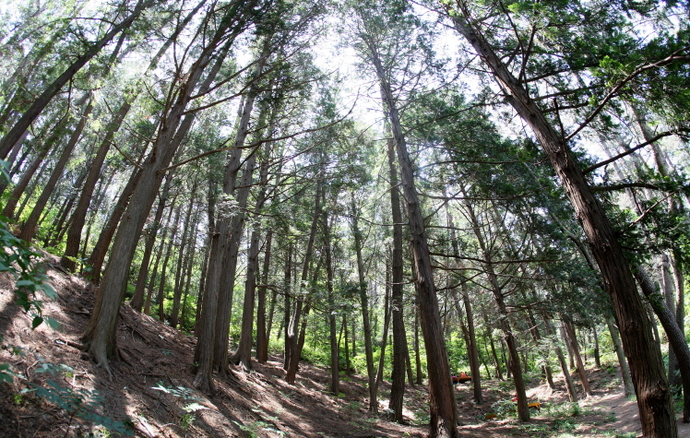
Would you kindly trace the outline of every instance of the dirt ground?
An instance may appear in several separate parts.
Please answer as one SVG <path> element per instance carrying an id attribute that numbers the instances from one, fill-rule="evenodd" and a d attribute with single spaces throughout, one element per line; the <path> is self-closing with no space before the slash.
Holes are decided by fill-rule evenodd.
<path id="1" fill-rule="evenodd" d="M 10 364 L 15 375 L 12 383 L 0 383 L 0 437 L 84 437 L 129 435 L 147 437 L 426 437 L 428 417 L 428 397 L 424 387 L 408 387 L 405 398 L 405 424 L 394 423 L 386 409 L 390 386 L 384 383 L 380 391 L 379 415 L 367 412 L 368 401 L 363 376 L 343 377 L 340 397 L 328 393 L 329 370 L 302 363 L 295 386 L 285 383 L 280 357 L 274 357 L 266 364 L 256 364 L 250 373 L 234 367 L 227 376 L 217 376 L 214 394 L 204 394 L 192 389 L 192 364 L 195 339 L 123 305 L 118 331 L 118 343 L 123 360 L 113 364 L 112 379 L 79 349 L 79 337 L 88 321 L 94 298 L 93 288 L 82 279 L 64 274 L 53 259 L 47 274 L 60 299 L 45 303 L 45 313 L 62 325 L 57 331 L 44 324 L 32 331 L 29 317 L 13 304 L 12 282 L 0 275 L 0 333 L 3 337 L 0 364 Z M 519 424 L 511 413 L 509 382 L 483 381 L 486 401 L 478 406 L 472 400 L 471 386 L 456 385 L 461 437 L 635 437 L 641 435 L 635 402 L 624 398 L 613 368 L 590 371 L 594 394 L 575 408 L 567 402 L 565 393 L 533 381 L 529 393 L 530 400 L 545 403 L 529 423 Z M 690 437 L 690 425 L 679 423 L 679 437 Z M 486 420 L 487 414 L 496 414 L 496 418 Z"/>

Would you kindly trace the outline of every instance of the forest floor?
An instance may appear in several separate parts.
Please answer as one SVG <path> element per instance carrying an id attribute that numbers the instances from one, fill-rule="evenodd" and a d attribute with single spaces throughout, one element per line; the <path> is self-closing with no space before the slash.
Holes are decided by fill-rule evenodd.
<path id="1" fill-rule="evenodd" d="M 215 393 L 210 395 L 193 390 L 191 369 L 195 339 L 123 305 L 118 331 L 118 344 L 122 360 L 112 363 L 112 378 L 79 350 L 79 337 L 84 329 L 94 302 L 94 289 L 79 277 L 65 275 L 54 261 L 48 265 L 48 276 L 60 299 L 45 302 L 44 313 L 62 325 L 57 331 L 44 324 L 32 331 L 31 320 L 13 301 L 12 283 L 8 277 L 0 275 L 0 333 L 3 337 L 0 364 L 9 364 L 15 375 L 12 383 L 0 383 L 0 437 L 83 437 L 131 435 L 145 437 L 420 437 L 426 436 L 428 418 L 428 397 L 424 387 L 408 387 L 405 397 L 405 425 L 394 423 L 382 400 L 378 416 L 367 412 L 367 393 L 362 376 L 343 378 L 340 396 L 334 397 L 328 391 L 329 369 L 302 363 L 295 386 L 285 383 L 280 357 L 273 357 L 265 365 L 257 364 L 251 373 L 234 367 L 228 377 L 216 379 Z M 462 437 L 592 437 L 636 437 L 641 435 L 635 401 L 624 399 L 615 368 L 589 370 L 594 394 L 576 407 L 567 402 L 565 391 L 554 391 L 539 382 L 532 382 L 529 391 L 530 400 L 545 403 L 540 411 L 534 411 L 532 422 L 520 424 L 515 419 L 510 382 L 484 381 L 485 404 L 473 404 L 471 386 L 456 385 Z M 679 436 L 690 437 L 690 425 L 679 423 Z M 391 387 L 385 383 L 380 391 L 380 399 L 385 401 Z M 497 414 L 496 418 L 486 421 L 486 414 Z"/>

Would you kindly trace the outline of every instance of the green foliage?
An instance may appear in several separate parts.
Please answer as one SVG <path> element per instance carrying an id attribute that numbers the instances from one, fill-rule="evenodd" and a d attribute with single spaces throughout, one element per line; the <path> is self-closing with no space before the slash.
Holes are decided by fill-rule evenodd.
<path id="1" fill-rule="evenodd" d="M 13 374 L 10 364 L 0 364 L 0 383 L 9 383 L 13 382 L 12 374 Z"/>
<path id="2" fill-rule="evenodd" d="M 7 224 L 8 220 L 0 215 L 0 272 L 10 272 L 16 280 L 15 285 L 16 304 L 20 306 L 33 317 L 32 325 L 33 329 L 45 322 L 54 328 L 60 326 L 57 322 L 42 315 L 43 303 L 37 297 L 37 293 L 41 292 L 50 299 L 56 299 L 57 295 L 48 282 L 44 271 L 36 262 L 39 254 L 31 250 L 26 243 L 12 234 Z"/>
<path id="3" fill-rule="evenodd" d="M 180 399 L 184 402 L 182 408 L 186 413 L 180 418 L 180 426 L 185 430 L 192 426 L 195 419 L 195 412 L 202 410 L 207 408 L 199 403 L 201 399 L 193 395 L 193 390 L 182 386 L 172 387 L 168 387 L 159 382 L 157 386 L 151 388 L 153 389 L 164 392 Z"/>
<path id="4" fill-rule="evenodd" d="M 96 391 L 83 388 L 75 389 L 68 387 L 64 387 L 52 380 L 48 380 L 46 387 L 39 386 L 35 388 L 36 394 L 51 403 L 67 412 L 70 416 L 70 418 L 75 416 L 94 424 L 102 426 L 111 432 L 126 436 L 133 436 L 133 431 L 123 422 L 116 421 L 106 416 L 101 415 L 95 412 L 103 403 L 103 397 Z"/>
<path id="5" fill-rule="evenodd" d="M 422 410 L 414 413 L 414 419 L 413 423 L 414 425 L 425 426 L 429 424 L 430 424 L 430 412 L 427 410 Z"/>
<path id="6" fill-rule="evenodd" d="M 73 388 L 69 386 L 64 386 L 52 379 L 47 379 L 44 384 L 28 382 L 26 387 L 13 396 L 15 404 L 23 404 L 27 394 L 33 394 L 63 410 L 69 415 L 70 421 L 76 417 L 101 427 L 109 434 L 114 432 L 120 436 L 133 436 L 131 421 L 119 422 L 97 412 L 103 404 L 103 398 L 98 391 L 84 388 Z M 72 377 L 74 372 L 72 368 L 64 364 L 53 364 L 38 357 L 39 364 L 34 373 L 67 378 Z M 9 382 L 13 380 L 7 380 L 7 374 L 25 381 L 24 375 L 14 372 L 8 364 L 0 364 L 0 382 Z"/>
<path id="7" fill-rule="evenodd" d="M 516 403 L 509 399 L 499 399 L 491 405 L 491 411 L 495 413 L 500 417 L 516 417 L 517 412 L 516 407 Z"/>
<path id="8" fill-rule="evenodd" d="M 39 254 L 31 250 L 25 242 L 13 235 L 8 226 L 8 219 L 0 215 L 0 272 L 8 272 L 16 279 L 15 288 L 16 304 L 22 307 L 26 313 L 32 317 L 32 330 L 45 322 L 53 329 L 59 328 L 59 323 L 53 319 L 43 315 L 43 302 L 37 298 L 37 293 L 41 292 L 50 299 L 56 299 L 57 295 L 49 284 L 44 271 L 36 262 Z M 12 382 L 12 372 L 8 364 L 0 364 L 0 382 Z M 1 179 L 8 179 L 6 168 L 8 163 L 0 160 Z"/>
<path id="9" fill-rule="evenodd" d="M 239 428 L 247 433 L 247 437 L 254 438 L 262 436 L 259 432 L 265 431 L 267 432 L 271 432 L 271 434 L 276 434 L 279 436 L 283 436 L 285 433 L 275 428 L 269 423 L 262 421 L 256 421 L 254 422 L 245 424 L 235 423 Z"/>

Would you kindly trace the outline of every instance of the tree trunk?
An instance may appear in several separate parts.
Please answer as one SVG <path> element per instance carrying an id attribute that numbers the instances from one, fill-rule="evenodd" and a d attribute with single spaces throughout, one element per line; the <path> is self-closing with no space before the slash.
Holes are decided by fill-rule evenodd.
<path id="1" fill-rule="evenodd" d="M 620 367 L 625 397 L 627 398 L 631 397 L 635 394 L 633 385 L 627 360 L 624 354 L 618 330 L 615 326 L 615 322 L 612 317 L 608 316 L 606 321 L 617 356 Z"/>
<path id="2" fill-rule="evenodd" d="M 468 337 L 470 342 L 468 346 L 470 359 L 470 365 L 473 378 L 473 396 L 476 404 L 480 404 L 483 402 L 479 358 L 476 339 L 474 317 L 470 300 L 467 291 L 463 290 L 462 295 L 467 318 L 468 328 Z"/>
<path id="3" fill-rule="evenodd" d="M 289 241 L 287 251 L 284 272 L 283 286 L 284 292 L 284 313 L 282 323 L 282 328 L 284 340 L 284 358 L 283 369 L 287 372 L 290 362 L 291 351 L 293 348 L 292 339 L 289 338 L 290 334 L 289 326 L 294 309 L 291 309 L 292 299 L 292 253 L 293 245 L 292 241 Z M 285 234 L 287 235 L 287 229 Z"/>
<path id="4" fill-rule="evenodd" d="M 685 333 L 684 329 L 685 311 L 684 288 L 684 284 L 683 261 L 681 251 L 674 247 L 673 254 L 673 267 L 676 293 L 677 297 L 676 302 L 676 322 L 682 334 Z M 674 374 L 673 379 L 671 379 L 670 384 L 678 386 L 682 384 L 680 377 L 680 371 L 678 368 L 678 372 Z"/>
<path id="5" fill-rule="evenodd" d="M 180 86 L 178 94 L 171 93 L 175 102 L 170 102 L 169 111 L 162 117 L 152 152 L 142 165 L 142 173 L 140 182 L 132 197 L 114 240 L 110 259 L 97 295 L 95 307 L 85 333 L 82 337 L 85 347 L 98 363 L 109 371 L 108 361 L 116 356 L 116 331 L 119 308 L 125 294 L 130 266 L 142 228 L 157 194 L 165 173 L 194 120 L 194 114 L 186 114 L 187 106 L 193 95 L 207 93 L 223 61 L 223 56 L 213 56 L 218 46 L 226 37 L 227 29 L 233 21 L 226 19 L 185 75 L 186 82 L 170 86 Z M 197 86 L 205 69 L 212 60 L 216 62 L 198 91 Z"/>
<path id="6" fill-rule="evenodd" d="M 481 404 L 483 400 L 480 371 L 479 355 L 476 340 L 474 317 L 467 284 L 467 280 L 463 276 L 462 289 L 462 300 L 464 304 L 467 320 L 467 325 L 462 316 L 462 312 L 456 292 L 454 290 L 454 299 L 460 322 L 461 328 L 466 339 L 467 351 L 470 364 L 470 369 L 473 385 L 473 396 L 476 404 Z M 446 207 L 447 221 L 450 232 L 450 239 L 454 258 L 460 256 L 458 241 L 456 236 L 454 220 L 450 210 Z"/>
<path id="7" fill-rule="evenodd" d="M 369 52 L 378 77 L 382 96 L 394 138 L 401 174 L 402 189 L 406 199 L 411 241 L 415 264 L 416 276 L 415 280 L 418 286 L 418 300 L 422 329 L 426 350 L 430 405 L 430 436 L 457 437 L 457 416 L 454 389 L 451 381 L 447 354 L 442 330 L 430 255 L 428 247 L 423 216 L 414 180 L 413 169 L 408 152 L 393 92 L 382 63 L 378 56 L 377 48 L 370 45 Z"/>
<path id="8" fill-rule="evenodd" d="M 594 346 L 593 351 L 594 358 L 595 362 L 595 366 L 598 368 L 601 368 L 600 351 L 599 347 L 598 334 L 596 328 L 596 323 L 592 323 L 592 333 Z"/>
<path id="9" fill-rule="evenodd" d="M 232 216 L 228 215 L 218 218 L 218 229 L 221 234 L 220 239 L 227 241 L 225 252 L 218 255 L 222 260 L 222 274 L 218 296 L 218 307 L 215 319 L 215 333 L 213 347 L 214 367 L 222 373 L 226 372 L 229 359 L 228 355 L 230 322 L 232 310 L 234 285 L 239 253 L 239 246 L 244 230 L 244 209 L 246 209 L 249 186 L 242 183 L 244 188 L 235 193 L 237 177 L 242 165 L 242 152 L 248 130 L 250 117 L 256 95 L 252 92 L 244 101 L 244 105 L 240 105 L 239 126 L 234 140 L 235 147 L 231 150 L 229 159 L 226 165 L 224 176 L 223 191 L 226 195 L 235 196 L 238 203 L 238 212 Z M 247 167 L 242 173 L 252 177 L 255 161 L 255 154 L 250 156 L 251 168 Z M 249 161 L 245 164 L 250 165 Z"/>
<path id="10" fill-rule="evenodd" d="M 259 272 L 259 265 L 260 237 L 258 225 L 252 231 L 247 259 L 247 267 L 240 339 L 238 347 L 234 354 L 229 358 L 230 362 L 235 364 L 242 363 L 246 370 L 251 369 L 251 350 L 253 338 L 254 315 L 256 283 L 256 278 Z M 246 164 L 242 180 L 242 187 L 237 197 L 238 203 L 242 209 L 246 208 L 247 201 L 252 182 L 252 176 L 258 151 L 254 150 Z M 260 215 L 265 203 L 268 178 L 269 165 L 268 158 L 264 158 L 261 163 L 259 180 L 260 188 L 254 209 L 255 215 Z M 240 212 L 236 215 L 237 228 L 243 229 L 245 214 Z M 263 126 L 269 110 L 262 108 L 258 125 Z M 270 136 L 274 129 L 272 121 L 266 131 Z M 259 313 L 263 313 L 266 309 L 260 309 Z M 236 229 L 234 233 L 239 233 Z"/>
<path id="11" fill-rule="evenodd" d="M 496 378 L 500 380 L 504 380 L 500 361 L 497 354 L 492 334 L 492 327 L 489 321 L 487 313 L 483 308 L 482 315 L 484 321 L 485 329 L 485 337 L 489 340 L 489 344 L 493 360 L 496 373 Z"/>
<path id="12" fill-rule="evenodd" d="M 378 389 L 383 379 L 383 373 L 385 362 L 386 350 L 388 338 L 388 334 L 391 316 L 391 295 L 392 291 L 391 272 L 388 261 L 386 259 L 386 290 L 384 300 L 384 306 L 383 310 L 384 314 L 384 318 L 383 331 L 380 346 L 380 354 L 376 377 L 376 384 L 377 396 L 378 394 Z"/>
<path id="13" fill-rule="evenodd" d="M 221 288 L 218 292 L 218 306 L 215 318 L 215 332 L 213 346 L 213 365 L 221 373 L 226 373 L 229 360 L 229 334 L 232 309 L 233 293 L 239 253 L 240 242 L 244 232 L 245 212 L 256 160 L 256 149 L 250 151 L 243 169 L 241 187 L 236 194 L 237 178 L 243 164 L 242 154 L 247 136 L 249 132 L 250 119 L 258 93 L 258 85 L 254 79 L 261 77 L 265 64 L 269 55 L 267 51 L 270 46 L 271 36 L 265 36 L 263 42 L 263 48 L 255 64 L 247 95 L 243 97 L 243 101 L 238 108 L 238 123 L 234 141 L 224 172 L 223 183 L 223 192 L 227 195 L 236 197 L 238 209 L 236 214 L 223 216 L 218 220 L 219 224 L 218 228 L 221 233 L 221 239 L 227 240 L 227 252 L 219 255 L 222 259 L 222 275 L 220 284 Z"/>
<path id="14" fill-rule="evenodd" d="M 259 363 L 266 363 L 268 359 L 268 343 L 270 331 L 267 331 L 266 316 L 266 293 L 269 277 L 272 238 L 273 234 L 272 230 L 268 230 L 266 237 L 261 283 L 258 288 L 257 321 L 257 333 L 256 358 Z M 272 310 L 275 303 L 275 295 L 271 304 Z M 272 316 L 273 310 L 268 320 L 272 320 Z"/>
<path id="15" fill-rule="evenodd" d="M 204 392 L 210 392 L 213 388 L 213 379 L 212 372 L 217 356 L 215 351 L 217 322 L 220 303 L 219 299 L 223 270 L 223 256 L 226 243 L 222 237 L 226 235 L 222 226 L 218 226 L 212 238 L 208 267 L 202 306 L 201 321 L 197 327 L 198 340 L 195 350 L 195 375 L 193 385 Z M 211 89 L 211 85 L 222 65 L 224 60 L 247 19 L 247 12 L 253 8 L 253 1 L 245 4 L 237 4 L 222 12 L 221 24 L 212 40 L 207 46 L 209 56 L 225 40 L 224 44 L 213 57 L 215 62 L 204 83 L 201 87 L 201 92 L 205 93 Z M 228 34 L 228 29 L 235 29 Z M 222 332 L 217 334 L 222 338 Z M 227 358 L 227 348 L 225 354 Z"/>
<path id="16" fill-rule="evenodd" d="M 196 337 L 199 337 L 200 331 L 201 315 L 207 288 L 207 278 L 210 277 L 209 271 L 211 263 L 211 255 L 214 237 L 216 233 L 216 224 L 215 217 L 217 197 L 217 185 L 212 168 L 207 173 L 208 188 L 207 191 L 207 209 L 206 209 L 208 228 L 205 255 L 202 268 L 200 273 L 199 288 L 199 292 L 197 299 L 194 333 Z"/>
<path id="17" fill-rule="evenodd" d="M 686 423 L 690 422 L 690 351 L 684 334 L 677 325 L 675 316 L 666 306 L 663 298 L 648 275 L 639 266 L 635 271 L 635 275 L 640 285 L 641 290 L 646 297 L 662 325 L 665 331 L 670 344 L 676 353 L 683 387 L 683 422 Z"/>
<path id="18" fill-rule="evenodd" d="M 480 248 L 484 271 L 489 281 L 499 315 L 499 323 L 504 335 L 504 339 L 509 355 L 509 369 L 512 373 L 517 397 L 517 403 L 518 417 L 520 421 L 527 422 L 530 418 L 524 380 L 517 347 L 517 341 L 514 335 L 509 321 L 509 317 L 503 292 L 499 282 L 498 277 L 494 270 L 493 259 L 488 247 L 485 242 L 484 236 L 481 230 L 481 225 L 475 214 L 474 209 L 469 200 L 469 196 L 464 187 L 462 187 L 462 194 L 466 200 L 465 205 L 469 221 Z"/>
<path id="19" fill-rule="evenodd" d="M 592 395 L 591 389 L 584 365 L 581 357 L 578 343 L 574 326 L 572 322 L 567 318 L 563 317 L 563 326 L 567 342 L 568 342 L 573 353 L 578 373 L 585 393 L 588 397 Z"/>
<path id="20" fill-rule="evenodd" d="M 143 312 L 143 313 L 150 316 L 150 307 L 154 290 L 158 276 L 158 270 L 164 251 L 168 228 L 165 227 L 158 246 L 158 250 L 156 253 L 156 257 L 153 264 L 153 271 L 148 282 L 148 292 L 146 295 Z M 170 208 L 169 214 L 166 223 L 170 223 L 170 222 L 174 209 Z"/>
<path id="21" fill-rule="evenodd" d="M 160 228 L 161 220 L 172 181 L 173 171 L 167 175 L 165 183 L 159 197 L 159 201 L 153 221 L 146 236 L 144 252 L 135 286 L 135 290 L 130 303 L 131 307 L 140 312 L 144 303 L 144 293 L 146 285 L 148 281 L 148 276 L 150 260 L 157 234 Z M 148 313 L 147 309 L 144 313 Z"/>
<path id="22" fill-rule="evenodd" d="M 321 207 L 323 184 L 322 176 L 319 174 L 317 182 L 314 210 L 309 238 L 307 244 L 300 282 L 298 291 L 295 298 L 294 308 L 287 329 L 285 342 L 286 382 L 290 384 L 294 384 L 299 363 L 300 355 L 298 332 L 302 315 L 302 309 L 305 299 L 309 293 L 307 284 L 309 269 L 313 253 L 313 248 L 319 221 L 322 211 Z"/>
<path id="23" fill-rule="evenodd" d="M 394 420 L 399 423 L 403 423 L 403 402 L 405 386 L 405 365 L 407 346 L 407 340 L 405 334 L 403 308 L 404 304 L 403 293 L 403 219 L 400 196 L 398 190 L 398 179 L 395 164 L 395 145 L 393 139 L 389 139 L 387 143 L 387 149 L 390 185 L 390 193 L 393 230 L 392 272 L 391 297 L 391 313 L 393 329 L 393 342 L 392 385 L 391 389 L 389 407 L 393 412 Z"/>
<path id="24" fill-rule="evenodd" d="M 260 248 L 260 238 L 259 231 L 256 229 L 252 231 L 247 258 L 247 263 L 245 285 L 243 308 L 240 336 L 238 347 L 234 354 L 229 357 L 229 362 L 235 364 L 242 364 L 245 370 L 252 370 L 251 357 L 252 337 L 254 310 L 255 303 L 256 279 L 258 268 L 258 259 Z"/>
<path id="25" fill-rule="evenodd" d="M 354 193 L 351 193 L 352 229 L 354 240 L 359 284 L 358 289 L 362 315 L 362 326 L 364 333 L 365 355 L 368 382 L 369 396 L 369 411 L 374 413 L 378 412 L 378 403 L 375 383 L 376 377 L 376 373 L 373 356 L 372 337 L 372 332 L 369 313 L 369 297 L 367 291 L 367 286 L 365 281 L 364 262 L 362 254 L 362 246 L 363 248 L 362 236 L 358 222 L 359 212 L 356 205 Z"/>
<path id="26" fill-rule="evenodd" d="M 548 337 L 552 338 L 554 345 L 554 350 L 557 356 L 562 371 L 570 401 L 572 403 L 576 403 L 578 400 L 577 392 L 571 376 L 569 367 L 562 350 L 559 345 L 558 337 L 556 331 L 552 325 L 549 317 L 544 313 L 541 314 Z"/>
<path id="27" fill-rule="evenodd" d="M 36 155 L 30 165 L 26 168 L 17 184 L 13 188 L 8 198 L 2 211 L 2 215 L 8 218 L 19 218 L 20 212 L 15 212 L 18 202 L 27 189 L 34 176 L 39 168 L 43 163 L 48 153 L 54 144 L 58 142 L 63 132 L 66 128 L 67 116 L 65 116 L 57 123 L 52 135 L 46 139 L 41 148 L 37 151 Z"/>
<path id="28" fill-rule="evenodd" d="M 157 301 L 158 307 L 158 317 L 159 321 L 164 322 L 165 320 L 165 303 L 166 295 L 167 269 L 172 252 L 172 248 L 177 247 L 175 240 L 177 236 L 178 226 L 181 213 L 181 206 L 175 209 L 175 217 L 172 224 L 170 240 L 162 262 L 160 272 L 161 272 L 158 287 Z"/>
<path id="29" fill-rule="evenodd" d="M 555 384 L 553 380 L 552 372 L 550 367 L 548 364 L 548 350 L 543 350 L 539 347 L 542 342 L 542 337 L 539 329 L 538 324 L 534 315 L 531 308 L 527 308 L 527 314 L 528 322 L 530 326 L 530 332 L 533 338 L 539 349 L 537 354 L 546 356 L 542 365 L 542 369 L 550 388 L 555 390 Z"/>
<path id="30" fill-rule="evenodd" d="M 326 286 L 327 290 L 328 312 L 330 351 L 331 378 L 330 389 L 335 396 L 338 396 L 340 391 L 339 366 L 340 361 L 337 334 L 337 311 L 334 294 L 333 283 L 334 279 L 330 228 L 328 214 L 324 211 L 322 215 L 322 221 L 327 282 Z"/>
<path id="31" fill-rule="evenodd" d="M 133 85 L 126 93 L 121 106 L 112 121 L 108 124 L 106 131 L 95 158 L 90 166 L 90 170 L 84 185 L 70 223 L 65 252 L 61 261 L 62 266 L 69 270 L 75 270 L 76 264 L 69 258 L 74 258 L 78 255 L 82 231 L 85 222 L 85 218 L 90 205 L 94 188 L 101 172 L 102 167 L 111 145 L 115 134 L 120 128 L 130 110 L 138 92 L 137 85 Z M 173 34 L 168 38 L 148 64 L 146 73 L 153 71 L 157 67 L 160 60 L 167 50 L 176 40 L 183 29 L 206 1 L 202 0 L 179 24 Z M 111 235 L 108 242 L 112 239 Z"/>
<path id="32" fill-rule="evenodd" d="M 187 210 L 185 214 L 183 229 L 180 239 L 180 244 L 177 250 L 177 263 L 175 277 L 175 283 L 173 297 L 173 304 L 171 312 L 170 324 L 173 328 L 177 328 L 179 321 L 179 317 L 183 287 L 184 283 L 183 277 L 183 269 L 186 253 L 187 244 L 191 239 L 190 233 L 191 225 L 196 225 L 196 222 L 192 223 L 192 212 L 196 199 L 196 190 L 197 182 L 195 179 L 191 191 L 191 197 L 188 201 Z"/>
<path id="33" fill-rule="evenodd" d="M 99 238 L 87 262 L 91 268 L 91 280 L 97 284 L 100 280 L 101 272 L 103 263 L 112 239 L 119 223 L 130 199 L 138 183 L 141 172 L 135 168 L 123 190 L 106 224 L 101 231 Z"/>
<path id="34" fill-rule="evenodd" d="M 182 307 L 180 313 L 179 324 L 182 330 L 188 330 L 191 328 L 184 324 L 187 320 L 186 316 L 188 308 L 188 299 L 190 295 L 193 268 L 195 256 L 197 252 L 197 243 L 195 234 L 193 231 L 189 238 L 190 242 L 189 243 L 190 247 L 185 256 L 186 261 L 184 271 L 184 282 L 182 286 L 184 293 L 182 300 Z M 194 224 L 199 222 L 200 212 L 196 212 Z"/>
<path id="35" fill-rule="evenodd" d="M 69 270 L 73 271 L 77 268 L 74 260 L 78 255 L 81 242 L 83 228 L 86 222 L 86 216 L 93 197 L 94 191 L 102 170 L 103 164 L 113 142 L 114 135 L 118 131 L 131 107 L 131 103 L 126 101 L 121 107 L 119 111 L 112 121 L 108 124 L 106 133 L 94 158 L 89 167 L 89 173 L 83 186 L 75 210 L 73 211 L 69 229 L 67 235 L 66 248 L 61 261 L 62 266 Z"/>
<path id="36" fill-rule="evenodd" d="M 675 302 L 676 298 L 675 289 L 675 282 L 671 274 L 670 261 L 670 257 L 665 252 L 661 256 L 661 262 L 660 264 L 663 295 L 667 308 L 672 314 L 676 314 L 676 307 Z M 679 383 L 681 383 L 679 364 L 674 350 L 669 342 L 668 353 L 668 379 L 671 387 L 679 387 Z"/>

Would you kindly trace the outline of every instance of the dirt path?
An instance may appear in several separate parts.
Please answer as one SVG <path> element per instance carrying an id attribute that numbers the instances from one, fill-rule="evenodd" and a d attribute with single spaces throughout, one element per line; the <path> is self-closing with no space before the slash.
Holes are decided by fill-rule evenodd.
<path id="1" fill-rule="evenodd" d="M 625 434 L 635 433 L 640 437 L 642 436 L 641 425 L 639 419 L 639 413 L 636 401 L 626 398 L 622 392 L 606 394 L 598 397 L 593 397 L 585 401 L 584 404 L 604 411 L 614 413 L 616 421 L 610 424 L 618 433 Z M 683 423 L 680 419 L 678 422 L 678 437 L 683 438 L 690 438 L 690 423 Z"/>

